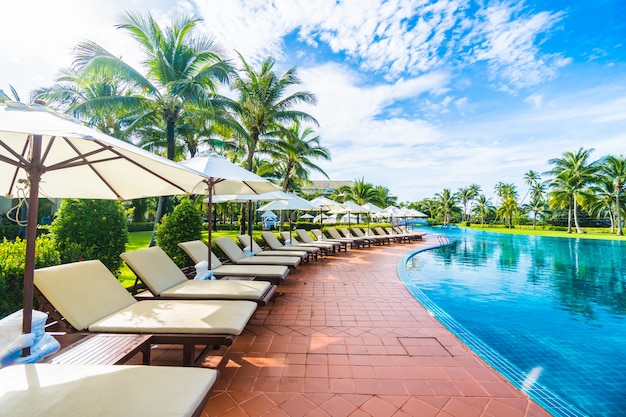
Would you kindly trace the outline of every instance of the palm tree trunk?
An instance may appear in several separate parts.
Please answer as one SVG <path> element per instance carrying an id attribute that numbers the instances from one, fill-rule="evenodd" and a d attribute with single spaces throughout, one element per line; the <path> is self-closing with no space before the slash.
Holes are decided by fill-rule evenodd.
<path id="1" fill-rule="evenodd" d="M 620 197 L 620 192 L 618 187 L 617 186 L 616 195 L 616 202 L 617 232 L 616 234 L 621 236 L 622 234 L 623 236 L 622 224 L 621 217 L 620 200 L 619 195 Z"/>
<path id="2" fill-rule="evenodd" d="M 577 213 L 577 203 L 575 197 L 573 201 L 574 209 L 573 211 L 574 215 L 574 221 L 577 233 L 584 233 L 584 231 L 579 225 Z"/>
<path id="3" fill-rule="evenodd" d="M 571 218 L 572 220 L 572 201 L 571 199 L 568 208 L 568 222 L 567 233 L 572 233 Z"/>

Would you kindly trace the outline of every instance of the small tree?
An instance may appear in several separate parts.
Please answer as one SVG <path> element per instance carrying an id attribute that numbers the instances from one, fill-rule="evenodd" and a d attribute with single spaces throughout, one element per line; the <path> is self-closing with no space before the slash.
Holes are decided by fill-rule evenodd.
<path id="1" fill-rule="evenodd" d="M 178 243 L 193 240 L 200 240 L 202 236 L 202 218 L 200 213 L 194 206 L 189 199 L 185 198 L 175 208 L 171 214 L 165 216 L 157 228 L 156 235 L 156 239 L 157 243 L 174 261 L 181 268 L 187 266 L 189 263 L 188 257 L 183 250 L 179 248 Z"/>
<path id="2" fill-rule="evenodd" d="M 61 256 L 62 263 L 74 262 L 84 260 L 99 259 L 111 271 L 117 275 L 122 264 L 122 260 L 119 255 L 124 252 L 128 241 L 128 230 L 125 212 L 121 202 L 113 200 L 71 199 L 64 199 L 50 228 Z"/>

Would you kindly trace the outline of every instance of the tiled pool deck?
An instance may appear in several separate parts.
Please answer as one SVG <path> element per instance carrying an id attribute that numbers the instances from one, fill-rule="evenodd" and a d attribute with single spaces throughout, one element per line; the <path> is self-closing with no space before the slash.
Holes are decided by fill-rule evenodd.
<path id="1" fill-rule="evenodd" d="M 427 235 L 422 242 L 393 244 L 349 251 L 298 267 L 279 288 L 281 295 L 272 303 L 259 309 L 245 331 L 230 348 L 220 366 L 221 375 L 202 417 L 223 416 L 235 417 L 282 416 L 298 417 L 340 416 L 451 416 L 456 417 L 485 416 L 502 417 L 550 415 L 464 346 L 416 301 L 397 276 L 396 267 L 401 257 L 412 251 L 439 243 Z M 153 354 L 154 364 L 175 363 L 180 357 L 180 351 L 157 349 Z"/>

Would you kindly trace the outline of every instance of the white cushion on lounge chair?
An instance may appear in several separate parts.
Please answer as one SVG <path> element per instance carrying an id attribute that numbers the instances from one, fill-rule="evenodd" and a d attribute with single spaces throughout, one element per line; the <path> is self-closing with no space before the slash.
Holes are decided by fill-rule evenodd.
<path id="1" fill-rule="evenodd" d="M 215 239 L 215 242 L 229 259 L 235 264 L 242 265 L 285 265 L 291 267 L 295 267 L 300 264 L 302 258 L 286 256 L 278 256 L 248 257 L 244 253 L 231 238 L 226 237 Z"/>
<path id="2" fill-rule="evenodd" d="M 254 239 L 252 239 L 252 251 L 255 256 L 291 256 L 298 257 L 304 260 L 304 259 L 308 258 L 308 252 L 304 251 L 300 251 L 293 249 L 291 251 L 281 250 L 264 250 L 258 245 Z M 238 238 L 241 244 L 247 247 L 250 243 L 250 239 L 249 235 L 239 235 Z"/>
<path id="3" fill-rule="evenodd" d="M 189 298 L 206 299 L 210 298 L 229 299 L 247 299 L 253 301 L 261 299 L 271 288 L 271 284 L 266 281 L 207 280 L 188 280 L 184 274 L 167 254 L 158 245 L 147 248 L 124 253 L 120 255 L 129 266 L 139 277 L 153 294 L 165 298 Z"/>
<path id="4" fill-rule="evenodd" d="M 289 272 L 289 268 L 284 265 L 234 265 L 230 264 L 226 265 L 221 264 L 215 255 L 211 251 L 212 261 L 212 267 L 214 275 L 218 276 L 255 277 L 258 279 L 270 279 L 278 281 L 283 281 Z M 192 260 L 196 264 L 202 261 L 208 261 L 208 246 L 200 240 L 194 241 L 182 242 L 177 245 L 182 248 Z"/>
<path id="5" fill-rule="evenodd" d="M 30 417 L 35 416 L 58 417 L 109 416 L 124 417 L 147 416 L 155 417 L 190 416 L 203 404 L 216 381 L 218 372 L 213 369 L 184 367 L 145 366 L 29 364 L 27 365 L 14 365 L 0 370 L 0 414 L 15 417 Z"/>
<path id="6" fill-rule="evenodd" d="M 223 333 L 239 335 L 249 320 L 257 307 L 255 302 L 235 300 L 231 301 L 211 300 L 194 301 L 180 300 L 143 300 L 139 302 L 128 293 L 106 267 L 98 259 L 44 268 L 36 270 L 34 280 L 37 287 L 48 300 L 71 325 L 78 330 L 87 330 L 99 332 L 146 333 L 184 333 L 219 334 Z"/>

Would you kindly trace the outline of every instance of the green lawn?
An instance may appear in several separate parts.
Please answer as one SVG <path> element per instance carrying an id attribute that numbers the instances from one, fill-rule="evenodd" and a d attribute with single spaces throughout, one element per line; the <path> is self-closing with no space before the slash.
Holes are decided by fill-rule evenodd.
<path id="1" fill-rule="evenodd" d="M 577 234 L 574 227 L 572 234 L 562 230 L 549 230 L 539 226 L 535 229 L 530 226 L 516 226 L 511 229 L 501 226 L 488 226 L 482 227 L 476 224 L 472 224 L 469 228 L 480 230 L 504 233 L 543 236 L 570 238 L 584 238 L 591 239 L 614 240 L 626 240 L 626 236 L 618 236 L 614 234 L 611 234 L 608 228 L 583 228 L 585 233 L 581 234 Z"/>

